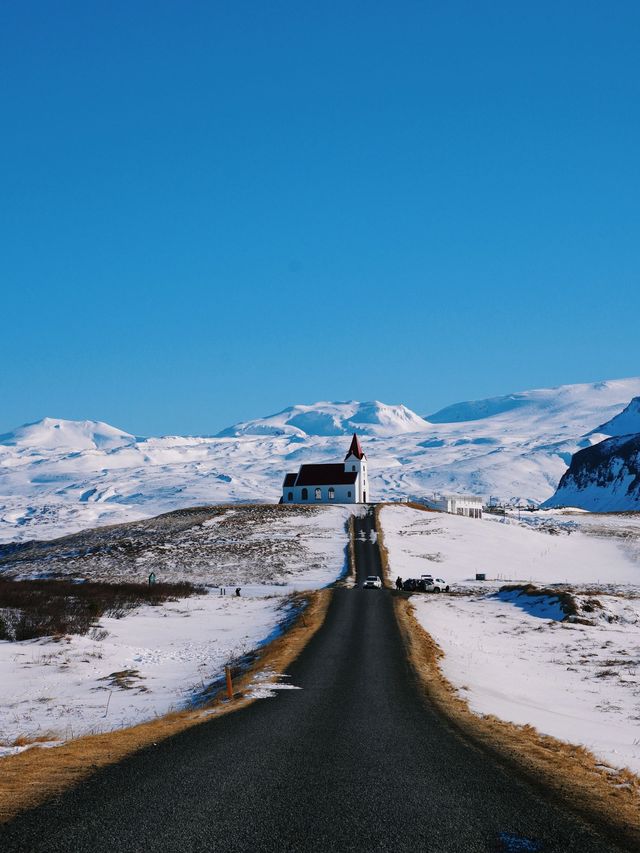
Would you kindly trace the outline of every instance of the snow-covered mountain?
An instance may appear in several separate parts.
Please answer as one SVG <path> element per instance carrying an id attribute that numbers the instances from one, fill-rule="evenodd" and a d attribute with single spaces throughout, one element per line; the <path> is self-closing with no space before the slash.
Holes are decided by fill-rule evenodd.
<path id="1" fill-rule="evenodd" d="M 640 397 L 634 397 L 626 408 L 607 422 L 596 428 L 595 432 L 599 434 L 603 434 L 611 436 L 620 436 L 640 433 Z"/>
<path id="2" fill-rule="evenodd" d="M 585 447 L 573 455 L 568 469 L 563 476 L 555 493 L 544 505 L 549 507 L 570 506 L 593 511 L 615 511 L 640 510 L 640 396 L 635 396 L 622 411 L 590 432 L 584 439 L 592 442 L 592 446 Z"/>
<path id="3" fill-rule="evenodd" d="M 622 403 L 628 403 L 638 392 L 640 379 L 632 378 L 587 384 L 577 384 L 532 390 L 481 400 L 458 403 L 426 416 L 426 420 L 434 424 L 474 422 L 489 419 L 495 424 L 500 422 L 512 428 L 530 424 L 536 432 L 542 429 L 548 433 L 565 433 L 575 437 L 594 429 L 593 425 L 601 413 L 609 412 L 609 418 L 619 415 Z M 607 424 L 603 424 L 599 431 L 609 434 L 606 430 Z"/>
<path id="4" fill-rule="evenodd" d="M 93 421 L 73 421 L 46 417 L 40 421 L 24 425 L 10 432 L 0 436 L 0 445 L 29 448 L 33 451 L 40 449 L 70 449 L 75 450 L 98 449 L 110 449 L 135 442 L 135 437 L 106 423 Z"/>
<path id="5" fill-rule="evenodd" d="M 387 436 L 424 431 L 430 426 L 424 419 L 403 405 L 389 405 L 376 401 L 367 402 L 349 401 L 345 402 L 319 402 L 312 405 L 297 405 L 289 407 L 274 415 L 236 424 L 219 433 L 218 437 L 235 437 L 249 435 L 336 436 L 347 435 L 357 431 L 360 435 Z"/>
<path id="6" fill-rule="evenodd" d="M 359 431 L 368 458 L 373 499 L 423 498 L 436 491 L 473 493 L 504 500 L 542 502 L 552 496 L 574 453 L 609 437 L 621 422 L 622 414 L 640 394 L 640 378 L 538 390 L 451 406 L 425 419 L 403 406 L 354 402 L 291 406 L 278 414 L 229 427 L 216 437 L 168 436 L 142 439 L 107 424 L 46 419 L 0 436 L 0 540 L 46 538 L 90 526 L 144 517 L 184 506 L 229 501 L 274 501 L 279 499 L 283 474 L 304 462 L 325 462 L 343 459 L 350 432 Z"/>
<path id="7" fill-rule="evenodd" d="M 550 507 L 568 506 L 582 508 L 597 512 L 640 510 L 640 431 L 633 435 L 616 435 L 577 452 L 572 458 L 570 466 L 563 476 L 555 493 L 544 505 Z"/>

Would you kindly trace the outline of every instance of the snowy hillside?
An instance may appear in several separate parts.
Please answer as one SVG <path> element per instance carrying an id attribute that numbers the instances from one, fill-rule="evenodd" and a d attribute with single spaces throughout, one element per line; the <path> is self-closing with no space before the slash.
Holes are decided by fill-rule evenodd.
<path id="1" fill-rule="evenodd" d="M 20 428 L 0 437 L 0 541 L 49 538 L 93 526 L 143 518 L 181 507 L 223 502 L 278 501 L 283 475 L 303 463 L 340 461 L 347 450 L 350 432 L 359 431 L 368 460 L 373 500 L 419 498 L 438 492 L 469 492 L 510 502 L 531 501 L 539 504 L 552 496 L 574 453 L 607 437 L 602 430 L 640 394 L 640 378 L 623 380 L 532 391 L 458 405 L 432 415 L 433 424 L 403 406 L 388 406 L 382 403 L 322 403 L 289 407 L 279 414 L 230 427 L 215 438 L 170 436 L 140 439 L 107 424 L 46 419 Z"/>
<path id="2" fill-rule="evenodd" d="M 388 551 L 391 577 L 417 577 L 429 571 L 446 579 L 458 591 L 456 596 L 415 594 L 410 599 L 418 620 L 444 651 L 439 667 L 476 714 L 492 714 L 589 749 L 613 767 L 629 767 L 640 773 L 640 745 L 637 722 L 638 702 L 634 660 L 640 650 L 640 615 L 638 546 L 638 523 L 621 526 L 608 517 L 589 517 L 588 527 L 545 525 L 534 530 L 506 518 L 499 521 L 486 516 L 483 521 L 420 511 L 402 505 L 383 508 L 380 521 Z M 566 589 L 569 585 L 581 622 L 565 621 L 566 614 L 549 588 Z M 532 582 L 541 590 L 540 596 L 498 589 L 505 583 Z M 488 581 L 479 583 L 473 580 L 477 571 L 486 573 Z"/>
<path id="3" fill-rule="evenodd" d="M 625 409 L 606 423 L 599 426 L 594 432 L 610 436 L 620 436 L 640 433 L 640 397 L 634 397 Z"/>
<path id="4" fill-rule="evenodd" d="M 640 509 L 640 431 L 634 435 L 615 436 L 580 451 L 573 456 L 570 466 L 562 478 L 555 494 L 544 504 L 549 507 L 570 506 L 598 512 L 636 510 Z M 625 413 L 625 418 L 629 421 L 629 416 Z"/>
<path id="5" fill-rule="evenodd" d="M 594 429 L 593 425 L 600 413 L 608 412 L 610 419 L 621 412 L 621 401 L 626 405 L 638 392 L 640 377 L 589 384 L 566 385 L 545 389 L 537 389 L 483 400 L 457 403 L 426 417 L 428 421 L 436 424 L 475 422 L 488 419 L 494 423 L 501 422 L 510 428 L 523 424 L 532 424 L 548 433 L 564 434 L 576 437 Z"/>
<path id="6" fill-rule="evenodd" d="M 347 435 L 357 431 L 360 435 L 386 436 L 423 431 L 429 428 L 429 424 L 414 412 L 402 405 L 390 406 L 377 401 L 365 402 L 350 401 L 337 403 L 321 402 L 311 405 L 298 405 L 287 408 L 274 415 L 237 424 L 222 431 L 218 437 L 252 435 L 334 436 Z"/>
<path id="7" fill-rule="evenodd" d="M 38 422 L 23 425 L 9 433 L 0 436 L 0 445 L 27 448 L 34 452 L 40 449 L 56 449 L 63 448 L 75 450 L 98 449 L 111 449 L 135 442 L 135 437 L 106 423 L 91 421 L 75 421 L 51 418 L 47 417 Z"/>

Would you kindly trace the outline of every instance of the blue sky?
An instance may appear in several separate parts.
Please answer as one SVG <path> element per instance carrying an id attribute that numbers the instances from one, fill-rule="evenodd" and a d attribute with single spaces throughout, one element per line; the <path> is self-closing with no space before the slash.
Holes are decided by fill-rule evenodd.
<path id="1" fill-rule="evenodd" d="M 45 416 L 102 419 L 138 434 L 215 432 L 231 422 L 273 412 L 291 403 L 355 398 L 403 402 L 423 415 L 452 402 L 534 387 L 639 374 L 640 225 L 640 8 L 637 3 L 401 2 L 140 2 L 0 4 L 0 242 L 0 431 Z"/>

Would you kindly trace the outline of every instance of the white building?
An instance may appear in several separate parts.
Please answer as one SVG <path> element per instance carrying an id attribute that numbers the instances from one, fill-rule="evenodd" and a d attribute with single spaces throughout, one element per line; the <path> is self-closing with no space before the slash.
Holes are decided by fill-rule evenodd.
<path id="1" fill-rule="evenodd" d="M 283 483 L 283 494 L 280 503 L 312 504 L 317 503 L 367 503 L 369 489 L 368 484 L 367 461 L 357 436 L 354 432 L 352 441 L 343 463 L 317 464 L 303 464 L 297 473 L 287 473 Z"/>
<path id="2" fill-rule="evenodd" d="M 431 508 L 453 514 L 461 515 L 476 518 L 482 518 L 483 508 L 483 500 L 481 497 L 466 495 L 440 495 L 424 502 Z"/>

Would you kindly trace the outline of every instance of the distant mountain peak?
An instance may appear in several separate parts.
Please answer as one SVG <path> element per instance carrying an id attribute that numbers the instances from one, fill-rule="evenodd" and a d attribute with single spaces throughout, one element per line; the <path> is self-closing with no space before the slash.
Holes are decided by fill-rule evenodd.
<path id="1" fill-rule="evenodd" d="M 355 432 L 367 436 L 389 436 L 401 433 L 420 432 L 430 428 L 428 422 L 402 404 L 389 405 L 376 400 L 363 402 L 351 400 L 340 402 L 321 401 L 310 405 L 300 404 L 288 407 L 273 415 L 236 424 L 218 433 L 219 437 L 235 437 L 245 435 L 334 436 L 349 435 Z"/>
<path id="2" fill-rule="evenodd" d="M 121 446 L 135 442 L 135 437 L 124 431 L 103 422 L 87 420 L 79 421 L 49 417 L 45 417 L 38 421 L 24 424 L 10 432 L 0 436 L 0 445 L 11 446 L 26 446 L 42 449 L 51 449 L 66 448 L 75 450 L 94 449 L 106 449 Z"/>

